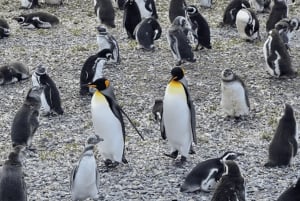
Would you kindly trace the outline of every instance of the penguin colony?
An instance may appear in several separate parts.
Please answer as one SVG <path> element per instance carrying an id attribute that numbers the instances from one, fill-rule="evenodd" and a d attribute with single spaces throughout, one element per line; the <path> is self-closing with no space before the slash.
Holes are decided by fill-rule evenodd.
<path id="1" fill-rule="evenodd" d="M 115 7 L 113 1 L 96 0 L 94 4 L 95 14 L 104 30 L 98 27 L 93 32 L 105 35 L 104 39 L 95 38 L 95 45 L 98 45 L 98 51 L 84 62 L 82 61 L 81 75 L 77 76 L 80 81 L 80 95 L 90 94 L 94 96 L 85 102 L 91 105 L 91 117 L 95 134 L 87 140 L 83 153 L 74 168 L 70 177 L 70 196 L 68 200 L 83 200 L 87 198 L 99 199 L 99 191 L 103 192 L 99 183 L 98 162 L 95 158 L 93 151 L 94 146 L 98 147 L 99 157 L 108 168 L 116 167 L 118 172 L 119 163 L 125 163 L 124 168 L 135 160 L 128 154 L 125 159 L 126 147 L 131 139 L 125 139 L 125 124 L 122 119 L 123 110 L 116 100 L 121 90 L 119 86 L 115 97 L 110 81 L 104 77 L 111 69 L 105 69 L 107 61 L 112 60 L 111 65 L 116 67 L 124 65 L 122 48 L 120 52 L 118 42 L 109 32 L 117 33 L 121 30 L 112 30 L 118 26 L 123 26 L 129 38 L 134 39 L 142 46 L 144 38 L 139 36 L 138 32 L 142 22 L 153 21 L 159 25 L 151 30 L 154 34 L 150 39 L 150 48 L 154 40 L 160 39 L 157 43 L 157 47 L 162 40 L 168 41 L 175 61 L 170 59 L 168 73 L 171 68 L 171 80 L 165 79 L 165 96 L 161 95 L 162 100 L 157 100 L 153 112 L 160 122 L 162 138 L 166 140 L 171 149 L 165 149 L 165 155 L 175 159 L 181 154 L 181 159 L 173 164 L 183 166 L 196 162 L 188 154 L 206 155 L 201 149 L 202 143 L 196 143 L 200 137 L 199 126 L 195 121 L 199 119 L 197 107 L 202 104 L 192 101 L 195 96 L 195 87 L 190 91 L 190 86 L 187 82 L 195 69 L 193 66 L 200 66 L 200 72 L 203 53 L 209 55 L 214 49 L 214 42 L 210 45 L 210 31 L 211 19 L 207 20 L 201 16 L 203 10 L 199 7 L 191 5 L 191 1 L 177 1 L 181 6 L 174 6 L 174 1 L 169 2 L 169 19 L 172 23 L 167 27 L 160 27 L 161 16 L 157 10 L 162 10 L 152 1 L 128 0 L 124 2 L 120 1 L 116 2 L 120 10 Z M 39 123 L 40 107 L 51 113 L 64 114 L 58 90 L 52 79 L 48 76 L 46 83 L 41 83 L 41 76 L 47 74 L 39 65 L 33 65 L 32 77 L 33 87 L 29 89 L 24 102 L 11 121 L 11 151 L 3 164 L 0 179 L 0 200 L 27 200 L 27 196 L 23 172 L 21 156 L 25 148 L 32 150 L 32 140 L 39 126 L 44 129 Z M 182 176 L 187 178 L 180 187 L 180 191 L 185 192 L 201 190 L 211 192 L 212 200 L 216 201 L 227 200 L 246 200 L 247 182 L 243 177 L 246 168 L 245 164 L 241 164 L 241 171 L 236 162 L 230 161 L 237 158 L 238 152 L 226 152 L 221 158 L 209 159 L 219 162 L 220 167 L 204 160 Z M 264 33 L 262 39 L 264 43 L 261 47 L 266 64 L 262 63 L 261 67 L 265 65 L 266 71 L 275 78 L 295 78 L 297 74 L 291 56 L 287 51 L 287 43 L 293 50 L 293 39 L 289 35 L 299 30 L 299 20 L 295 18 L 278 18 L 274 5 L 268 18 L 266 26 L 269 32 Z M 239 120 L 241 116 L 251 116 L 242 122 L 252 121 L 252 116 L 247 89 L 242 79 L 227 67 L 236 68 L 239 72 L 238 66 L 227 66 L 225 62 L 219 70 L 221 89 L 221 100 L 220 109 L 224 111 L 224 116 L 234 117 Z M 287 166 L 292 165 L 293 159 L 297 153 L 297 124 L 292 106 L 286 103 L 284 114 L 279 123 L 269 147 L 268 161 L 264 166 Z M 259 31 L 257 27 L 258 19 L 253 11 L 248 10 L 251 15 L 239 14 L 239 10 L 247 10 L 256 2 L 239 1 L 233 0 L 224 10 L 223 21 L 220 25 L 229 25 L 238 27 L 236 37 L 246 38 L 258 43 L 253 34 Z M 21 0 L 21 7 L 27 9 L 35 8 L 38 12 L 27 12 L 13 18 L 22 28 L 45 29 L 55 28 L 48 33 L 64 27 L 60 27 L 59 11 L 55 15 L 45 12 L 48 8 L 38 1 Z M 22 80 L 29 78 L 29 70 L 21 64 L 22 68 L 11 65 L 3 66 L 3 72 L 10 72 L 9 76 L 3 75 L 3 84 L 10 84 L 21 81 L 20 85 L 11 85 L 18 88 L 27 82 Z M 295 190 L 299 187 L 299 181 L 286 190 L 282 189 L 283 194 L 277 200 L 299 200 L 299 191 Z M 13 39 L 15 30 L 10 29 L 5 19 L 0 21 L 0 42 Z M 204 26 L 207 45 L 201 43 L 201 32 L 199 32 L 199 19 L 206 22 Z M 50 104 L 46 94 L 46 87 L 54 89 L 55 93 L 50 97 L 59 98 L 54 101 L 58 108 Z M 290 27 L 287 32 L 279 31 L 284 29 L 280 23 L 281 20 L 286 21 Z M 123 12 L 123 24 L 117 22 L 115 13 Z M 169 27 L 172 31 L 174 25 L 181 31 L 180 36 L 171 32 L 166 33 Z M 198 53 L 191 50 L 194 45 L 196 50 L 199 45 L 213 50 L 203 50 Z M 291 147 L 286 150 L 278 151 L 282 141 Z M 61 5 L 63 1 L 47 1 L 44 3 Z M 184 38 L 184 53 L 180 53 L 182 38 Z M 192 16 L 195 12 L 201 15 L 194 21 Z M 286 152 L 287 157 L 281 160 L 281 152 Z M 17 191 L 12 194 L 10 185 L 16 187 Z M 160 160 L 170 160 L 159 153 Z M 184 62 L 190 62 L 185 66 L 186 73 L 182 68 Z M 136 145 L 130 144 L 138 149 L 147 148 Z M 214 8 L 214 3 L 205 3 L 210 7 Z M 181 59 L 187 51 L 189 52 L 187 58 Z M 286 134 L 281 130 L 290 130 L 290 134 Z M 257 7 L 252 8 L 259 12 L 263 11 Z M 132 18 L 133 13 L 138 13 L 137 17 Z M 287 7 L 286 3 L 282 1 L 276 1 L 282 3 Z M 197 145 L 193 148 L 192 140 Z M 63 6 L 67 8 L 72 2 Z M 125 43 L 128 39 L 118 41 Z M 256 79 L 260 79 L 260 75 L 256 75 Z M 90 187 L 86 181 L 92 182 Z M 289 17 L 287 11 L 284 17 Z M 42 119 L 48 122 L 52 119 Z M 182 9 L 174 11 L 176 7 Z M 232 101 L 233 96 L 238 99 Z M 179 67 L 173 68 L 176 63 Z M 63 70 L 57 67 L 56 71 Z M 251 152 L 244 154 L 250 156 Z M 37 146 L 37 152 L 41 151 Z M 58 116 L 62 119 L 67 117 Z M 165 34 L 164 38 L 159 36 Z"/>

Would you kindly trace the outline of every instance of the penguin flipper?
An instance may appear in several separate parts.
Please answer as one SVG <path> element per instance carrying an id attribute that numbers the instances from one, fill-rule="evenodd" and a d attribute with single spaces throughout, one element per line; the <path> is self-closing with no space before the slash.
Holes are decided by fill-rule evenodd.
<path id="1" fill-rule="evenodd" d="M 246 201 L 245 186 L 245 180 L 243 184 L 243 185 L 238 188 L 237 190 L 236 197 L 237 195 L 237 200 L 240 201 Z"/>
<path id="2" fill-rule="evenodd" d="M 292 155 L 295 156 L 296 156 L 298 148 L 298 144 L 296 140 L 293 138 L 289 141 L 290 146 L 291 145 L 293 155 L 292 153 Z"/>
<path id="3" fill-rule="evenodd" d="M 166 140 L 167 139 L 164 125 L 163 118 L 161 118 L 160 125 L 161 136 L 163 140 Z"/>
<path id="4" fill-rule="evenodd" d="M 75 183 L 72 183 L 76 180 L 75 179 L 78 169 L 79 164 L 80 163 L 76 164 L 73 168 L 71 172 L 70 179 L 70 184 L 69 188 L 70 186 L 70 190 L 72 193 L 73 184 Z"/>
<path id="5" fill-rule="evenodd" d="M 249 98 L 248 91 L 244 82 L 238 75 L 235 75 L 236 79 L 237 80 L 241 83 L 244 89 L 245 93 L 245 97 L 246 103 L 249 109 L 250 109 L 250 103 Z"/>
<path id="6" fill-rule="evenodd" d="M 62 108 L 61 107 L 61 102 L 59 92 L 55 85 L 55 87 L 51 87 L 48 85 L 47 85 L 44 90 L 44 93 L 47 101 L 51 109 L 52 109 L 59 114 L 63 114 L 64 112 Z M 55 99 L 53 98 L 56 97 Z"/>

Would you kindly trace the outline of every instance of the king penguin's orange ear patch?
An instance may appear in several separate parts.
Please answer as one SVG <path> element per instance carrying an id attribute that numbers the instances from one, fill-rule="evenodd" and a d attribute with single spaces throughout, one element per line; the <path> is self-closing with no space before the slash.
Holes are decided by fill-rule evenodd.
<path id="1" fill-rule="evenodd" d="M 108 87 L 109 87 L 110 83 L 109 80 L 105 80 L 105 86 Z"/>

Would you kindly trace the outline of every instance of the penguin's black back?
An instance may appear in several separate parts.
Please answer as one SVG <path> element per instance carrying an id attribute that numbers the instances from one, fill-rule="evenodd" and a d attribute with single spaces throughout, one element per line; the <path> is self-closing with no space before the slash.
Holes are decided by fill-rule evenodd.
<path id="1" fill-rule="evenodd" d="M 223 17 L 223 24 L 228 25 L 235 26 L 236 16 L 239 10 L 243 8 L 243 7 L 248 8 L 250 8 L 250 5 L 248 1 L 246 0 L 232 0 L 227 6 L 224 12 Z"/>
<path id="2" fill-rule="evenodd" d="M 299 201 L 300 199 L 300 179 L 298 179 L 297 183 L 294 185 L 285 190 L 280 196 L 277 200 L 278 201 Z"/>
<path id="3" fill-rule="evenodd" d="M 139 24 L 141 20 L 141 16 L 137 3 L 133 0 L 127 0 L 124 6 L 124 12 L 123 19 L 123 23 L 127 33 L 128 37 L 132 39 L 135 39 L 134 32 L 135 27 Z"/>
<path id="4" fill-rule="evenodd" d="M 184 6 L 186 6 L 186 4 L 185 0 L 171 0 L 169 6 L 169 17 L 170 23 L 172 23 L 174 19 L 178 16 L 182 16 L 185 17 L 185 13 Z"/>
<path id="5" fill-rule="evenodd" d="M 281 20 L 281 19 L 286 18 L 287 18 L 287 8 L 288 10 L 286 3 L 283 2 L 284 0 L 280 2 L 278 0 L 274 0 L 274 6 L 272 8 L 269 16 L 266 23 L 266 31 L 268 32 L 273 29 L 275 28 L 275 24 Z"/>
<path id="6" fill-rule="evenodd" d="M 140 40 L 138 41 L 147 49 L 151 49 L 151 47 L 149 46 L 153 45 L 155 39 L 156 41 L 161 35 L 161 28 L 158 22 L 153 18 L 147 18 L 140 22 L 139 25 L 137 25 L 135 33 L 136 34 L 135 38 Z M 158 34 L 157 34 L 156 38 L 154 38 L 155 34 L 155 32 L 153 32 L 157 29 L 158 30 Z"/>
<path id="7" fill-rule="evenodd" d="M 95 12 L 97 16 L 97 9 L 100 8 L 99 15 L 99 17 L 102 23 L 113 28 L 115 28 L 115 13 L 111 0 L 97 0 L 97 2 L 95 6 Z"/>

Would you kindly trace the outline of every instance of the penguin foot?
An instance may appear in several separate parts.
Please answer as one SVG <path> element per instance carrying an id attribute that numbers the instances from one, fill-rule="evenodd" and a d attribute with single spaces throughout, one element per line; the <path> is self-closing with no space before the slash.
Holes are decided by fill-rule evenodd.
<path id="1" fill-rule="evenodd" d="M 112 162 L 110 159 L 106 159 L 104 162 L 106 167 L 111 168 L 117 167 L 119 164 L 119 163 L 115 161 L 116 162 Z"/>
<path id="2" fill-rule="evenodd" d="M 164 155 L 174 159 L 176 159 L 178 155 L 178 150 L 175 151 L 170 154 L 168 154 L 164 153 Z"/>
<path id="3" fill-rule="evenodd" d="M 193 148 L 192 145 L 189 152 L 189 154 L 194 155 L 192 154 L 196 154 L 196 153 Z"/>
<path id="4" fill-rule="evenodd" d="M 175 166 L 180 167 L 182 167 L 184 165 L 187 160 L 187 158 L 183 156 L 182 155 L 180 160 L 175 162 Z"/>

